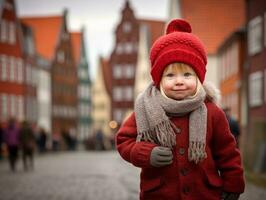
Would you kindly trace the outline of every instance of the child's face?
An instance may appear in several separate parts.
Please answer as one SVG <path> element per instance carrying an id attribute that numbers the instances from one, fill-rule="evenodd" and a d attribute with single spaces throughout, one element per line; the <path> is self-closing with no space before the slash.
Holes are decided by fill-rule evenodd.
<path id="1" fill-rule="evenodd" d="M 197 86 L 197 77 L 193 69 L 188 65 L 181 63 L 175 63 L 167 66 L 164 71 L 162 76 L 161 83 L 161 87 L 163 90 L 166 96 L 172 99 L 179 100 L 181 100 L 189 96 L 191 96 L 195 94 Z"/>

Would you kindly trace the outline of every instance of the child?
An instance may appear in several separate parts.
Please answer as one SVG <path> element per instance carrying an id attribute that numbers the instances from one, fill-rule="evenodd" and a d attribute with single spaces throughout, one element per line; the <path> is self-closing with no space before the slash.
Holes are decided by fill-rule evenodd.
<path id="1" fill-rule="evenodd" d="M 188 22 L 176 18 L 168 24 L 166 34 L 158 39 L 151 48 L 150 57 L 152 67 L 151 74 L 153 81 L 136 99 L 134 113 L 123 123 L 116 136 L 117 148 L 122 158 L 136 166 L 141 168 L 140 200 L 179 200 L 183 199 L 198 200 L 236 200 L 244 190 L 244 181 L 240 155 L 233 137 L 230 132 L 227 120 L 222 110 L 213 102 L 216 97 L 213 89 L 202 84 L 205 78 L 207 59 L 203 44 L 196 36 L 191 33 L 191 28 Z"/>

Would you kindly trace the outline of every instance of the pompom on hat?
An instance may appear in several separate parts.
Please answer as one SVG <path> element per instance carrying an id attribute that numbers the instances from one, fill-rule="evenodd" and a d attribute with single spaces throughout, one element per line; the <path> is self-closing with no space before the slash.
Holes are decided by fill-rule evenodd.
<path id="1" fill-rule="evenodd" d="M 173 19 L 167 26 L 165 35 L 162 36 L 156 40 L 151 48 L 150 55 L 151 67 L 151 75 L 154 83 L 158 88 L 160 83 L 161 77 L 166 66 L 172 63 L 177 62 L 183 63 L 187 64 L 192 67 L 202 84 L 205 78 L 207 61 L 205 48 L 203 44 L 198 37 L 191 33 L 192 31 L 190 24 L 186 21 L 181 19 Z"/>

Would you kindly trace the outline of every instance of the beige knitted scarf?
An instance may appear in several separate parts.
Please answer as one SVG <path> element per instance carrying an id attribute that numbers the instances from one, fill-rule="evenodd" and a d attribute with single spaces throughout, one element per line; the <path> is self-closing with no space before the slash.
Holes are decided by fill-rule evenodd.
<path id="1" fill-rule="evenodd" d="M 204 88 L 201 86 L 196 95 L 191 98 L 186 99 L 178 101 L 164 97 L 158 89 L 151 83 L 142 93 L 140 93 L 135 102 L 135 107 L 137 130 L 138 134 L 137 138 L 137 142 L 142 141 L 148 141 L 162 146 L 171 148 L 176 145 L 176 137 L 173 125 L 170 120 L 168 116 L 181 116 L 189 113 L 189 142 L 188 157 L 189 161 L 199 162 L 207 157 L 205 150 L 206 140 L 207 114 L 207 110 L 204 102 L 206 95 Z"/>

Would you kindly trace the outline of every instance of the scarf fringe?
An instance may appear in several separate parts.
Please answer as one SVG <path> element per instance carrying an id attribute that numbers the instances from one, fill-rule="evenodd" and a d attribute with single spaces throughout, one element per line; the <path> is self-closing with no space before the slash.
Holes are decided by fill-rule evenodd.
<path id="1" fill-rule="evenodd" d="M 176 136 L 174 131 L 169 121 L 163 121 L 158 124 L 151 130 L 143 131 L 144 132 L 139 132 L 137 137 L 137 141 L 149 141 L 162 145 L 162 146 L 171 148 L 176 145 Z"/>
<path id="2" fill-rule="evenodd" d="M 203 142 L 195 141 L 193 141 L 189 143 L 188 153 L 188 157 L 189 161 L 192 161 L 196 163 L 196 164 L 207 158 L 207 154 L 205 150 L 205 145 L 207 145 Z"/>

